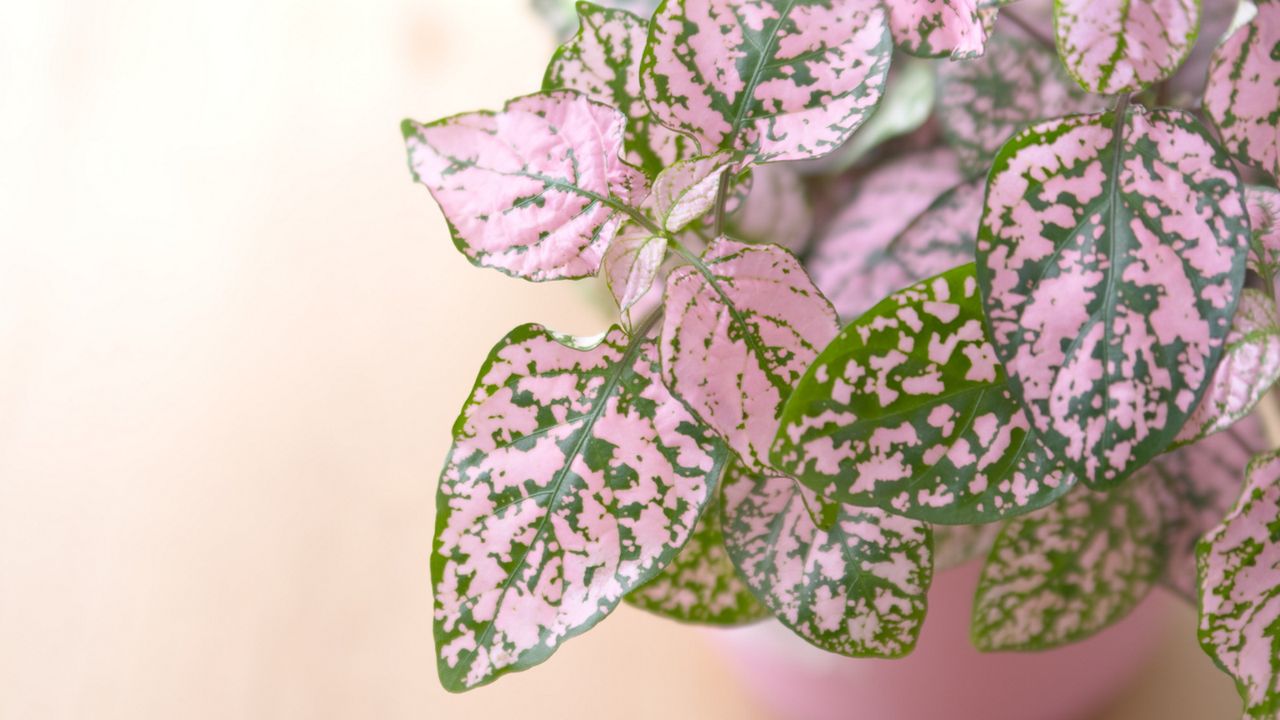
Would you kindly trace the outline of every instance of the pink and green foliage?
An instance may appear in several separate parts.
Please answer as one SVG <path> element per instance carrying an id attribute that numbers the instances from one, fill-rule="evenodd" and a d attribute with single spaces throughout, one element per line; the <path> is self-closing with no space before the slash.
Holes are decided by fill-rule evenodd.
<path id="1" fill-rule="evenodd" d="M 1236 157 L 1270 174 L 1273 179 L 1280 179 L 1280 0 L 1257 0 L 1255 17 L 1234 32 L 1214 53 L 1204 99 L 1204 108 L 1221 132 L 1225 146 Z"/>
<path id="2" fill-rule="evenodd" d="M 1280 260 L 1280 190 L 1276 189 L 1280 0 L 1263 0 L 1227 39 L 1196 38 L 1201 11 L 1197 0 L 1064 0 L 1008 6 L 1003 0 L 643 0 L 534 0 L 557 19 L 576 9 L 578 31 L 551 58 L 540 93 L 511 100 L 503 109 L 403 125 L 412 173 L 439 203 L 456 246 L 472 263 L 531 281 L 600 277 L 616 304 L 616 323 L 595 339 L 570 339 L 533 324 L 518 327 L 493 349 L 453 429 L 453 445 L 440 480 L 431 567 L 438 669 L 444 687 L 460 692 L 538 664 L 624 603 L 683 622 L 731 626 L 773 616 L 813 645 L 847 656 L 900 657 L 916 645 L 934 571 L 986 556 L 973 613 L 973 638 L 982 649 L 1044 649 L 1089 636 L 1126 615 L 1158 583 L 1202 604 L 1201 643 L 1238 681 L 1250 717 L 1280 720 L 1279 603 L 1280 459 L 1263 454 L 1241 496 L 1246 463 L 1269 447 L 1259 417 L 1280 374 L 1280 314 L 1274 296 Z M 1206 4 L 1206 33 L 1221 34 L 1235 2 Z M 1199 96 L 1222 144 L 1192 114 Z"/>
<path id="3" fill-rule="evenodd" d="M 1112 487 L 1172 443 L 1209 384 L 1223 348 L 1243 282 L 1249 230 L 1240 180 L 1228 159 L 1190 115 L 1181 111 L 1132 109 L 1116 112 L 1072 117 L 1035 125 L 1006 144 L 993 163 L 977 250 L 978 267 L 992 339 L 1017 397 L 1025 404 L 1042 439 L 1083 481 L 1095 487 Z"/>
<path id="4" fill-rule="evenodd" d="M 900 657 L 914 648 L 925 615 L 926 592 L 932 577 L 932 546 L 929 525 L 875 509 L 844 505 L 836 507 L 834 519 L 826 530 L 816 526 L 799 486 L 790 478 L 750 472 L 734 464 L 725 475 L 723 521 L 727 551 L 750 588 L 778 619 L 810 643 L 832 652 L 852 656 Z"/>
<path id="5" fill-rule="evenodd" d="M 1280 712 L 1280 652 L 1274 639 L 1280 630 L 1280 546 L 1276 529 L 1280 522 L 1280 453 L 1272 452 L 1257 457 L 1249 466 L 1243 493 L 1225 520 L 1204 538 L 1198 547 L 1200 604 L 1200 644 L 1234 680 L 1245 703 L 1246 718 L 1275 718 Z"/>

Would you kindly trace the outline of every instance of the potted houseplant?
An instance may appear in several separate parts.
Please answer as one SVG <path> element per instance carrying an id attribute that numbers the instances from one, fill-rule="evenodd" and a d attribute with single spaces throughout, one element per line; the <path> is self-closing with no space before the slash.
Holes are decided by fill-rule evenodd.
<path id="1" fill-rule="evenodd" d="M 540 663 L 624 602 L 682 621 L 727 626 L 773 618 L 821 651 L 888 664 L 914 651 L 934 581 L 968 561 L 977 579 L 944 599 L 981 652 L 1046 650 L 1081 642 L 1122 621 L 1160 584 L 1200 606 L 1200 644 L 1238 683 L 1247 717 L 1280 718 L 1280 464 L 1254 411 L 1280 375 L 1280 322 L 1273 287 L 1280 254 L 1280 1 L 1059 0 L 1053 5 L 982 0 L 633 0 L 616 7 L 577 3 L 578 30 L 552 56 L 542 89 L 491 110 L 403 126 L 413 175 L 439 202 L 458 249 L 477 265 L 535 282 L 603 276 L 618 322 L 596 338 L 570 338 L 538 325 L 518 326 L 492 349 L 453 429 L 454 443 L 439 482 L 437 528 L 431 558 L 439 679 L 459 692 Z"/>

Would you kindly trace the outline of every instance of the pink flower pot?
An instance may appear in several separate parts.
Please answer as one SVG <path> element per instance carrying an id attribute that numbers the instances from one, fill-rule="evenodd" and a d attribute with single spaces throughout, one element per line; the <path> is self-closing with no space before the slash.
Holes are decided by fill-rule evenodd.
<path id="1" fill-rule="evenodd" d="M 939 574 L 931 590 L 929 613 L 915 652 L 900 660 L 848 659 L 812 648 L 774 620 L 716 635 L 732 669 L 741 677 L 744 688 L 781 720 L 1078 720 L 1090 717 L 1123 689 L 1150 656 L 1162 630 L 1160 598 L 1150 598 L 1123 621 L 1085 641 L 1056 650 L 1030 653 L 979 653 L 969 641 L 969 620 L 980 564 L 973 563 Z"/>

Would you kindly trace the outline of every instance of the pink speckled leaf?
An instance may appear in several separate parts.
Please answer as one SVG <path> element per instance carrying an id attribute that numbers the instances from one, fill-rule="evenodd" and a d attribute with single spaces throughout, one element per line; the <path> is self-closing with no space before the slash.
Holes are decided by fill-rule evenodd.
<path id="1" fill-rule="evenodd" d="M 1280 542 L 1276 529 L 1280 524 L 1280 451 L 1256 457 L 1247 470 L 1244 491 L 1231 512 L 1198 546 L 1200 605 L 1199 637 L 1202 647 L 1224 671 L 1233 677 L 1244 703 L 1245 718 L 1273 720 L 1280 715 L 1280 646 L 1275 639 L 1280 632 Z"/>
<path id="2" fill-rule="evenodd" d="M 737 572 L 724 546 L 720 502 L 718 496 L 707 506 L 692 536 L 674 560 L 656 576 L 626 597 L 627 603 L 662 616 L 685 622 L 722 626 L 747 624 L 767 617 L 771 614 L 756 598 Z"/>
<path id="3" fill-rule="evenodd" d="M 735 213 L 729 217 L 730 236 L 758 243 L 773 243 L 798 254 L 807 247 L 813 227 L 813 215 L 800 177 L 785 164 L 756 166 L 752 171 L 752 183 L 751 192 Z"/>
<path id="4" fill-rule="evenodd" d="M 1246 288 L 1242 293 L 1222 358 L 1201 401 L 1176 438 L 1175 445 L 1182 445 L 1225 429 L 1249 414 L 1280 377 L 1280 318 L 1275 301 L 1264 292 Z"/>
<path id="5" fill-rule="evenodd" d="M 603 261 L 605 278 L 609 288 L 618 305 L 620 314 L 629 328 L 633 322 L 632 311 L 652 289 L 667 253 L 667 240 L 660 236 L 654 236 L 642 227 L 629 222 L 612 242 Z"/>
<path id="6" fill-rule="evenodd" d="M 624 208 L 637 203 L 645 191 L 642 175 L 621 159 L 625 118 L 617 111 L 574 92 L 560 91 L 512 99 L 501 112 L 473 112 L 426 124 L 405 121 L 403 128 L 414 178 L 428 187 L 447 218 L 456 245 L 474 264 L 535 281 L 593 276 L 621 221 Z"/>
<path id="7" fill-rule="evenodd" d="M 1093 93 L 1113 95 L 1135 92 L 1170 76 L 1187 57 L 1198 33 L 1200 13 L 1200 0 L 1055 0 L 1054 8 L 1057 45 L 1065 67 L 1083 88 Z"/>
<path id="8" fill-rule="evenodd" d="M 569 89 L 579 91 L 602 103 L 618 109 L 628 118 L 624 136 L 627 159 L 651 177 L 681 158 L 694 155 L 695 145 L 692 139 L 666 128 L 653 117 L 643 99 L 640 83 L 641 56 L 647 41 L 648 25 L 645 20 L 622 9 L 610 9 L 588 2 L 578 2 L 577 9 L 580 26 L 576 35 L 556 50 L 547 68 L 543 84 L 543 90 Z"/>
<path id="9" fill-rule="evenodd" d="M 1080 486 L 1060 500 L 1036 512 L 1010 520 L 1002 530 L 983 569 L 975 600 L 972 633 L 975 644 L 982 650 L 1028 650 L 1054 647 L 1088 637 L 1123 617 L 1144 598 L 1157 581 L 1164 566 L 1160 512 L 1155 498 L 1135 483 L 1127 483 L 1105 494 Z"/>
<path id="10" fill-rule="evenodd" d="M 882 94 L 892 49 L 883 11 L 876 0 L 665 0 L 654 15 L 642 67 L 643 92 L 651 110 L 665 125 L 697 138 L 704 154 L 720 149 L 752 155 L 757 162 L 818 157 L 839 147 L 871 112 Z"/>
<path id="11" fill-rule="evenodd" d="M 847 327 L 819 355 L 788 399 L 772 457 L 773 466 L 796 478 L 829 501 L 876 507 L 917 519 L 944 524 L 973 524 L 991 522 L 1035 510 L 1065 494 L 1075 479 L 1061 471 L 1031 430 L 1025 414 L 1014 400 L 986 335 L 973 265 L 968 264 L 890 295 Z"/>
<path id="12" fill-rule="evenodd" d="M 891 32 L 898 48 L 909 54 L 924 57 L 940 57 L 949 56 L 954 59 L 970 58 L 982 55 L 987 41 L 987 31 L 979 0 L 885 0 Z"/>
<path id="13" fill-rule="evenodd" d="M 1075 116 L 1033 126 L 1005 145 L 993 164 L 977 246 L 978 272 L 993 342 L 1017 395 L 1046 446 L 1082 480 L 1096 487 L 1113 486 L 1170 445 L 1198 403 L 1221 356 L 1243 282 L 1249 236 L 1241 184 L 1229 160 L 1191 115 L 1181 111 L 1131 109 L 1120 123 L 1115 113 Z"/>
<path id="14" fill-rule="evenodd" d="M 645 204 L 657 220 L 659 225 L 669 232 L 678 232 L 713 208 L 722 176 L 732 169 L 732 157 L 727 153 L 718 153 L 713 155 L 697 157 L 678 162 L 663 170 L 654 181 L 652 192 Z"/>
<path id="15" fill-rule="evenodd" d="M 1196 546 L 1198 541 L 1224 518 L 1240 494 L 1245 469 L 1251 458 L 1268 446 L 1262 424 L 1256 415 L 1251 415 L 1226 430 L 1156 458 L 1134 476 L 1132 481 L 1154 495 L 1161 508 L 1164 544 L 1167 556 L 1162 583 L 1193 602 L 1197 596 L 1196 579 Z"/>
<path id="16" fill-rule="evenodd" d="M 1081 91 L 1063 70 L 1055 54 L 1038 42 L 1007 33 L 994 35 L 983 58 L 963 62 L 943 63 L 938 68 L 938 117 L 944 136 L 957 153 L 964 167 L 972 173 L 985 172 L 993 156 L 1005 142 L 1030 124 L 1065 115 L 1101 111 L 1105 106 L 1105 99 Z"/>
<path id="17" fill-rule="evenodd" d="M 1221 133 L 1227 149 L 1242 161 L 1260 168 L 1280 180 L 1280 1 L 1263 0 L 1257 3 L 1257 15 L 1225 40 L 1213 55 L 1204 98 L 1204 108 Z"/>
<path id="18" fill-rule="evenodd" d="M 834 309 L 811 282 L 796 258 L 789 252 L 774 245 L 751 245 L 720 238 L 692 265 L 679 268 L 669 276 L 661 343 L 664 378 L 668 387 L 727 442 L 749 467 L 758 471 L 767 467 L 767 457 L 787 395 L 821 348 L 835 336 L 838 327 Z"/>
<path id="19" fill-rule="evenodd" d="M 821 530 L 814 524 L 798 486 L 789 478 L 753 475 L 734 463 L 725 475 L 723 521 L 727 552 L 749 586 L 782 623 L 817 647 L 846 656 L 901 657 L 913 649 L 926 611 L 926 594 L 933 575 L 931 532 L 926 524 L 870 508 L 840 506 L 829 529 Z"/>
<path id="20" fill-rule="evenodd" d="M 943 194 L 963 180 L 955 154 L 944 149 L 907 153 L 878 167 L 861 180 L 858 192 L 815 243 L 807 264 L 817 285 L 832 301 L 842 318 L 853 319 L 892 292 L 923 278 L 937 266 L 931 262 L 917 270 L 915 264 L 922 260 L 918 255 L 900 262 L 889 249 L 896 238 L 936 201 Z M 968 223 L 962 206 L 956 219 L 965 227 Z M 975 233 L 978 218 L 975 214 L 972 229 Z M 927 237 L 919 236 L 919 241 L 930 242 Z"/>
<path id="21" fill-rule="evenodd" d="M 562 642 L 591 628 L 616 607 L 626 593 L 658 573 L 688 540 L 717 483 L 728 451 L 673 398 L 659 379 L 657 346 L 643 327 L 631 340 L 618 328 L 593 341 L 577 341 L 529 324 L 512 331 L 491 353 L 454 428 L 454 443 L 438 488 L 436 537 L 431 561 L 438 668 L 442 684 L 451 691 L 466 690 L 545 661 Z"/>
<path id="22" fill-rule="evenodd" d="M 1268 287 L 1273 287 L 1280 271 L 1280 190 L 1263 186 L 1251 186 L 1246 189 L 1246 202 L 1251 224 L 1252 241 L 1249 262 L 1249 267 L 1259 274 Z"/>

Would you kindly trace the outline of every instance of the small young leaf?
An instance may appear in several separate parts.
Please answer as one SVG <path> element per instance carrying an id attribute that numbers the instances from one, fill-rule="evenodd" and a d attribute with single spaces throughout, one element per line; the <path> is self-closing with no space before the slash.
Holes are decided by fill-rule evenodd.
<path id="1" fill-rule="evenodd" d="M 645 20 L 622 9 L 608 9 L 590 2 L 578 2 L 577 6 L 580 28 L 576 36 L 559 48 L 548 65 L 543 84 L 543 90 L 567 89 L 576 90 L 621 111 L 628 120 L 625 135 L 627 158 L 651 177 L 681 158 L 695 154 L 693 140 L 663 126 L 652 117 L 643 99 L 640 83 L 641 58 L 647 41 L 648 25 Z M 646 18 L 657 4 L 651 1 L 645 13 Z M 631 2 L 638 6 L 645 3 Z"/>
<path id="2" fill-rule="evenodd" d="M 983 57 L 965 62 L 943 63 L 938 66 L 938 117 L 945 138 L 958 155 L 965 169 L 971 173 L 984 173 L 991 159 L 1004 143 L 1030 124 L 1065 115 L 1101 111 L 1105 106 L 1104 99 L 1081 91 L 1063 70 L 1055 54 L 1036 41 L 1001 32 L 993 36 Z"/>
<path id="3" fill-rule="evenodd" d="M 1116 113 L 1076 116 L 1034 126 L 1004 145 L 992 168 L 977 249 L 978 273 L 993 341 L 1014 390 L 1048 449 L 1083 481 L 1094 486 L 1113 486 L 1168 446 L 1196 406 L 1219 360 L 1242 286 L 1249 235 L 1240 182 L 1229 160 L 1188 113 L 1174 110 L 1135 111 L 1118 123 Z"/>
<path id="4" fill-rule="evenodd" d="M 1275 0 L 1259 0 L 1254 18 L 1229 36 L 1213 55 L 1204 98 L 1204 108 L 1221 133 L 1224 144 L 1231 153 L 1246 163 L 1256 166 L 1280 181 L 1280 3 Z"/>
<path id="5" fill-rule="evenodd" d="M 732 157 L 727 153 L 718 153 L 714 155 L 693 158 L 675 163 L 661 172 L 654 181 L 652 192 L 646 203 L 664 229 L 670 232 L 678 232 L 713 208 L 721 177 L 732 168 Z"/>
<path id="6" fill-rule="evenodd" d="M 800 176 L 783 164 L 756 166 L 752 171 L 751 192 L 735 213 L 729 217 L 730 236 L 758 243 L 778 245 L 798 254 L 807 247 L 813 226 L 813 215 Z"/>
<path id="7" fill-rule="evenodd" d="M 1187 57 L 1198 33 L 1201 0 L 1055 0 L 1054 10 L 1057 45 L 1065 67 L 1084 89 L 1097 94 L 1115 95 L 1135 92 L 1170 76 Z"/>
<path id="8" fill-rule="evenodd" d="M 704 154 L 719 149 L 753 155 L 756 162 L 820 157 L 842 144 L 875 107 L 883 90 L 892 49 L 883 11 L 876 0 L 664 0 L 653 17 L 642 67 L 642 86 L 650 109 L 665 125 L 697 138 Z"/>
<path id="9" fill-rule="evenodd" d="M 664 570 L 626 597 L 627 603 L 665 617 L 685 622 L 723 626 L 747 624 L 768 617 L 770 613 L 755 597 L 739 575 L 725 549 L 720 504 L 718 496 L 708 505 L 688 542 L 672 562 Z"/>
<path id="10" fill-rule="evenodd" d="M 963 180 L 955 155 L 948 150 L 938 149 L 907 154 L 880 166 L 863 178 L 858 192 L 817 241 L 807 263 L 816 284 L 831 300 L 842 318 L 849 321 L 880 301 L 890 291 L 902 288 L 924 277 L 910 263 L 918 262 L 921 258 L 899 259 L 894 257 L 894 240 L 942 194 Z M 978 218 L 975 214 L 970 225 L 967 219 L 958 219 L 975 232 Z M 968 262 L 969 257 L 954 264 Z"/>
<path id="11" fill-rule="evenodd" d="M 415 180 L 428 187 L 447 218 L 456 246 L 475 264 L 534 281 L 595 275 L 609 242 L 617 232 L 625 205 L 635 205 L 644 195 L 643 177 L 620 158 L 626 121 L 619 112 L 574 92 L 558 91 L 527 96 L 510 101 L 501 112 L 473 112 L 422 125 L 406 119 L 403 128 Z"/>
<path id="12" fill-rule="evenodd" d="M 1273 720 L 1280 715 L 1280 648 L 1275 639 L 1280 630 L 1280 544 L 1276 529 L 1280 524 L 1280 451 L 1256 457 L 1247 470 L 1244 492 L 1229 515 L 1198 546 L 1200 605 L 1199 639 L 1203 648 L 1234 680 L 1244 701 L 1246 718 Z"/>
<path id="13" fill-rule="evenodd" d="M 1004 526 L 984 567 L 975 599 L 972 633 L 975 645 L 984 651 L 1045 649 L 1086 638 L 1123 617 L 1145 597 L 1160 576 L 1164 562 L 1159 509 L 1153 496 L 1132 482 L 1109 492 L 1096 492 L 1081 486 L 1062 499 L 1034 513 L 1011 520 Z"/>
<path id="14" fill-rule="evenodd" d="M 620 313 L 629 328 L 632 323 L 632 310 L 650 291 L 659 273 L 667 252 L 667 240 L 660 236 L 655 236 L 640 226 L 628 223 L 614 240 L 607 251 L 603 263 L 607 284 L 618 305 Z"/>
<path id="15" fill-rule="evenodd" d="M 1249 266 L 1261 277 L 1268 287 L 1274 287 L 1280 267 L 1280 190 L 1263 186 L 1251 186 L 1246 189 L 1246 204 L 1250 219 L 1252 238 Z"/>
<path id="16" fill-rule="evenodd" d="M 987 41 L 987 33 L 979 0 L 886 0 L 890 27 L 897 47 L 909 54 L 922 57 L 950 57 L 958 60 L 982 55 Z"/>
<path id="17" fill-rule="evenodd" d="M 666 308 L 661 340 L 663 372 L 667 386 L 728 443 L 750 469 L 767 469 L 767 457 L 786 397 L 818 352 L 839 330 L 834 309 L 813 285 L 795 257 L 778 246 L 746 244 L 722 238 L 715 240 L 696 264 L 679 268 L 668 277 Z"/>
<path id="18" fill-rule="evenodd" d="M 482 368 L 473 393 L 454 426 L 454 443 L 437 491 L 437 527 L 431 563 L 435 602 L 435 631 L 440 679 L 448 691 L 463 691 L 545 661 L 563 641 L 584 632 L 608 615 L 627 593 L 660 571 L 686 542 L 715 488 L 728 453 L 660 383 L 656 343 L 641 331 L 631 340 L 617 327 L 593 343 L 554 335 L 538 325 L 518 327 L 495 347 Z"/>
<path id="19" fill-rule="evenodd" d="M 871 508 L 840 506 L 830 530 L 819 530 L 807 511 L 798 486 L 789 478 L 753 475 L 734 462 L 725 476 L 723 522 L 727 552 L 756 596 L 787 626 L 807 641 L 822 649 L 848 656 L 900 657 L 912 651 L 925 616 L 928 588 L 932 580 L 931 535 L 928 525 Z"/>
<path id="20" fill-rule="evenodd" d="M 1261 421 L 1254 415 L 1246 418 L 1224 431 L 1158 457 L 1135 475 L 1132 481 L 1153 494 L 1161 508 L 1164 544 L 1167 549 L 1166 565 L 1162 583 L 1194 603 L 1196 596 L 1196 546 L 1198 541 L 1224 518 L 1240 494 L 1245 470 L 1251 458 L 1268 446 Z"/>
<path id="21" fill-rule="evenodd" d="M 1245 289 L 1242 293 L 1222 358 L 1202 399 L 1176 438 L 1174 445 L 1182 445 L 1225 429 L 1249 414 L 1280 377 L 1280 318 L 1275 301 L 1265 293 L 1254 289 Z"/>
<path id="22" fill-rule="evenodd" d="M 847 326 L 813 363 L 788 400 L 772 458 L 776 466 L 831 501 L 878 507 L 913 518 L 941 524 L 974 524 L 994 521 L 1037 509 L 1063 495 L 1075 480 L 1062 472 L 1030 430 L 1027 418 L 1009 393 L 1005 376 L 986 337 L 973 267 L 971 263 L 895 293 Z"/>

